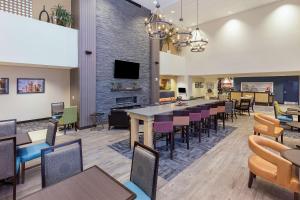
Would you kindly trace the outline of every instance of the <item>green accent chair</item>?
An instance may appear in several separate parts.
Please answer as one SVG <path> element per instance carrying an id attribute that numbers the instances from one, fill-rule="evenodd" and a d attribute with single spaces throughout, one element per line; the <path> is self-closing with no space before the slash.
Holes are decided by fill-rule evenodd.
<path id="1" fill-rule="evenodd" d="M 59 120 L 58 125 L 64 127 L 64 134 L 66 134 L 66 131 L 70 126 L 76 129 L 74 130 L 77 131 L 77 129 L 76 125 L 78 117 L 77 116 L 77 106 L 70 106 L 72 107 L 64 108 L 64 112 L 62 116 Z"/>
<path id="2" fill-rule="evenodd" d="M 284 124 L 284 123 L 291 122 L 293 121 L 293 117 L 291 115 L 287 115 L 286 112 L 283 111 L 280 107 L 278 102 L 276 101 L 274 101 L 274 108 L 275 118 L 279 120 L 280 122 Z"/>

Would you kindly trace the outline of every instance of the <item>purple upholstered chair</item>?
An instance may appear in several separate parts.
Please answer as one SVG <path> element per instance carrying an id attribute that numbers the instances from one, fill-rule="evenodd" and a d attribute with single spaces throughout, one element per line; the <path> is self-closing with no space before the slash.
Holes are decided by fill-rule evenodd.
<path id="1" fill-rule="evenodd" d="M 175 128 L 176 129 L 177 127 L 181 128 L 182 132 L 182 133 L 183 143 L 185 138 L 186 139 L 187 145 L 187 149 L 189 149 L 189 136 L 190 122 L 189 111 L 185 110 L 182 110 L 178 111 L 173 111 L 173 125 Z"/>
<path id="2" fill-rule="evenodd" d="M 208 105 L 202 105 L 198 107 L 201 109 L 202 126 L 201 129 L 208 134 L 208 138 L 210 135 L 209 128 L 210 128 L 209 124 L 210 120 L 210 106 Z"/>
<path id="3" fill-rule="evenodd" d="M 194 133 L 198 134 L 199 138 L 199 142 L 201 142 L 201 131 L 202 123 L 201 125 L 202 120 L 201 113 L 201 108 L 197 107 L 193 107 L 188 109 L 189 113 L 190 124 L 192 129 L 193 129 Z"/>
<path id="4" fill-rule="evenodd" d="M 156 115 L 154 116 L 153 131 L 154 135 L 153 140 L 154 147 L 156 150 L 156 140 L 162 137 L 166 137 L 166 146 L 168 151 L 168 145 L 170 140 L 170 147 L 171 145 L 170 152 L 170 156 L 172 160 L 173 158 L 173 148 L 171 148 L 175 145 L 173 145 L 174 141 L 173 128 L 173 115 Z"/>

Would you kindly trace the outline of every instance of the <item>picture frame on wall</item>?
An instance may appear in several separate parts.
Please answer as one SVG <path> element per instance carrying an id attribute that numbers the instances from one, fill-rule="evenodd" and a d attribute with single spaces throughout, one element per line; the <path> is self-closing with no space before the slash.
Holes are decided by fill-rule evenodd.
<path id="1" fill-rule="evenodd" d="M 195 88 L 204 88 L 204 86 L 203 82 L 195 82 Z"/>
<path id="2" fill-rule="evenodd" d="M 32 94 L 45 93 L 45 79 L 41 78 L 17 78 L 17 94 Z"/>
<path id="3" fill-rule="evenodd" d="M 0 78 L 0 95 L 9 94 L 9 78 Z"/>

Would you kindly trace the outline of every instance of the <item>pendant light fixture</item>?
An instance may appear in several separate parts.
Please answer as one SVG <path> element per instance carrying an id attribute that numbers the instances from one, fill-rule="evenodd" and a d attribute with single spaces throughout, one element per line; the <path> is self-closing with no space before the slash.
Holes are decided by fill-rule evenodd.
<path id="1" fill-rule="evenodd" d="M 196 29 L 192 32 L 192 38 L 190 42 L 191 48 L 191 52 L 201 52 L 205 51 L 206 45 L 208 44 L 208 40 L 204 32 L 202 32 L 199 28 L 199 23 L 198 19 L 199 11 L 199 0 L 197 0 L 197 25 Z"/>
<path id="2" fill-rule="evenodd" d="M 183 19 L 183 9 L 182 0 L 181 1 L 181 16 L 179 20 L 179 26 L 174 30 L 176 30 L 175 35 L 173 39 L 173 45 L 176 47 L 185 47 L 189 46 L 189 43 L 192 37 L 191 29 L 189 29 L 184 26 Z"/>
<path id="3" fill-rule="evenodd" d="M 166 20 L 164 15 L 160 12 L 159 7 L 160 9 L 160 5 L 158 1 L 154 1 L 156 9 L 155 10 L 151 15 L 150 17 L 145 19 L 145 25 L 146 31 L 151 39 L 159 39 L 161 40 L 166 38 L 168 34 L 172 34 L 170 32 L 170 28 L 171 30 L 173 26 L 172 23 Z"/>

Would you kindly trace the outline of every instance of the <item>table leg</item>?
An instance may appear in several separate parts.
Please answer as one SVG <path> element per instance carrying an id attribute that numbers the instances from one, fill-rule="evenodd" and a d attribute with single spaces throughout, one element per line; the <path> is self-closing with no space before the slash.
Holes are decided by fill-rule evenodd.
<path id="1" fill-rule="evenodd" d="M 152 120 L 148 120 L 146 121 L 145 119 L 144 124 L 144 145 L 148 145 L 146 146 L 153 148 L 153 137 L 152 128 L 153 124 Z"/>
<path id="2" fill-rule="evenodd" d="M 131 128 L 130 132 L 131 136 L 131 146 L 133 149 L 134 145 L 134 142 L 137 141 L 138 141 L 139 124 L 139 120 L 133 117 L 131 117 Z"/>

